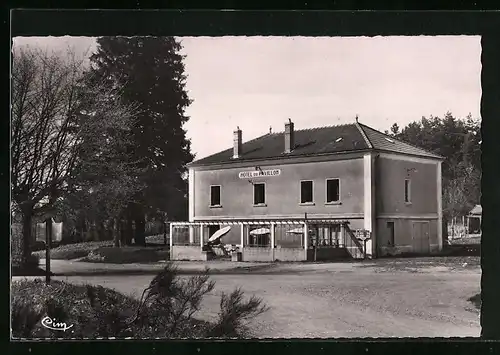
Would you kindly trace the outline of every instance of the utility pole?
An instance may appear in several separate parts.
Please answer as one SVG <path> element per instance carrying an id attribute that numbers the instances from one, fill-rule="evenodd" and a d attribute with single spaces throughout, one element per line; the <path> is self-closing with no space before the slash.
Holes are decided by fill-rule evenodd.
<path id="1" fill-rule="evenodd" d="M 46 219 L 46 229 L 45 227 L 46 240 L 46 284 L 50 284 L 50 273 L 51 275 L 50 266 L 50 253 L 52 237 L 52 218 L 50 217 Z"/>

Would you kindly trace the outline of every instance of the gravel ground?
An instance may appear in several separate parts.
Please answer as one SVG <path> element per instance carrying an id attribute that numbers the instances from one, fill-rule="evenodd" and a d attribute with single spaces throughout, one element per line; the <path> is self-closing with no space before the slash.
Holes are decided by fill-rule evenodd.
<path id="1" fill-rule="evenodd" d="M 226 275 L 213 275 L 216 285 L 214 291 L 205 298 L 203 308 L 198 316 L 206 321 L 216 316 L 219 306 L 220 294 L 241 287 L 247 296 L 254 294 L 264 299 L 270 310 L 255 320 L 252 326 L 253 336 L 258 338 L 353 337 L 449 337 L 480 336 L 479 312 L 467 299 L 480 291 L 480 274 L 479 261 L 471 257 L 459 259 L 435 258 L 431 261 L 419 259 L 392 259 L 361 263 L 321 263 L 313 264 L 289 263 L 268 264 L 251 271 Z M 55 277 L 70 282 L 99 284 L 138 297 L 151 279 L 151 275 L 140 275 L 118 276 L 81 276 Z"/>

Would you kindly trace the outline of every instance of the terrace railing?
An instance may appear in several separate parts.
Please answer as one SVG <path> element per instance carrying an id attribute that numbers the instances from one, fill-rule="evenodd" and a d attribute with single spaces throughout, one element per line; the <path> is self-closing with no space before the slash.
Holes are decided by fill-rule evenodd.
<path id="1" fill-rule="evenodd" d="M 365 239 L 365 235 L 370 232 L 362 230 L 352 230 L 349 225 L 345 224 L 344 229 L 346 233 L 344 233 L 345 238 L 344 239 L 345 247 L 350 254 L 354 259 L 366 259 L 366 243 L 361 239 Z"/>

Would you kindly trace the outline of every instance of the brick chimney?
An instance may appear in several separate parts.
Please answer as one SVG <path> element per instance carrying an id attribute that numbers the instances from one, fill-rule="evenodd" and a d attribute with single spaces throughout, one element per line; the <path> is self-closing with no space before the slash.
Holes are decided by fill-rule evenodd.
<path id="1" fill-rule="evenodd" d="M 233 138 L 234 143 L 233 150 L 233 158 L 237 158 L 241 157 L 242 151 L 242 132 L 238 126 L 237 128 L 233 133 Z"/>
<path id="2" fill-rule="evenodd" d="M 294 125 L 290 118 L 289 120 L 285 125 L 285 134 L 284 132 L 285 140 L 285 153 L 289 153 L 293 150 L 295 145 L 294 136 Z"/>

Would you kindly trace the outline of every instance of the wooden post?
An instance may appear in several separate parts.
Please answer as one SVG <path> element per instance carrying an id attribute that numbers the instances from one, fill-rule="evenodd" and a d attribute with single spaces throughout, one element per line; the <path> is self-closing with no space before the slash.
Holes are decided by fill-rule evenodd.
<path id="1" fill-rule="evenodd" d="M 191 246 L 194 242 L 194 226 L 189 226 L 189 243 Z"/>
<path id="2" fill-rule="evenodd" d="M 363 231 L 363 239 L 364 237 L 363 244 L 363 259 L 366 259 L 367 255 L 366 245 L 367 243 L 367 239 L 366 235 L 367 231 L 365 231 L 367 230 Z"/>
<path id="3" fill-rule="evenodd" d="M 164 244 L 166 247 L 167 243 L 167 224 L 166 222 L 162 223 L 164 224 Z"/>
<path id="4" fill-rule="evenodd" d="M 198 227 L 200 227 L 200 244 L 201 250 L 203 250 L 204 242 L 204 225 L 202 224 Z"/>
<path id="5" fill-rule="evenodd" d="M 46 226 L 45 230 L 46 234 L 46 284 L 50 284 L 50 273 L 51 275 L 50 266 L 50 254 L 52 235 L 52 218 L 48 218 L 46 221 Z"/>
<path id="6" fill-rule="evenodd" d="M 170 227 L 170 237 L 169 246 L 171 251 L 172 251 L 173 243 L 174 232 L 174 228 L 175 228 L 173 224 L 171 222 Z"/>
<path id="7" fill-rule="evenodd" d="M 304 222 L 303 226 L 304 230 L 304 244 L 305 260 L 307 261 L 308 243 L 308 237 L 309 239 L 308 232 L 308 227 L 307 222 Z"/>
<path id="8" fill-rule="evenodd" d="M 270 231 L 271 244 L 271 248 L 274 249 L 275 247 L 275 223 L 271 223 L 270 228 L 271 228 Z"/>
<path id="9" fill-rule="evenodd" d="M 240 225 L 241 241 L 241 249 L 243 249 L 244 245 L 245 235 L 245 225 L 243 223 Z M 240 250 L 242 251 L 244 250 Z"/>

